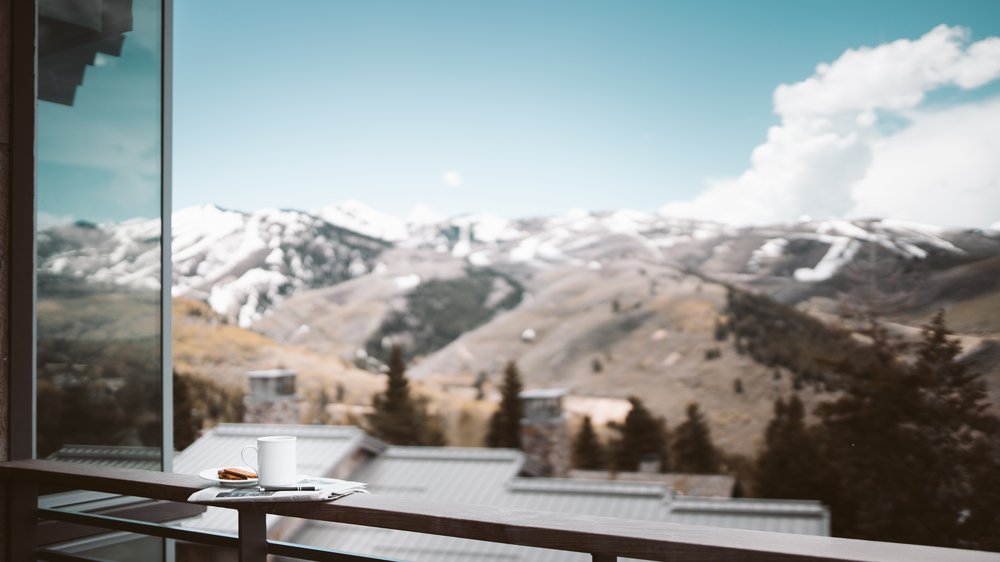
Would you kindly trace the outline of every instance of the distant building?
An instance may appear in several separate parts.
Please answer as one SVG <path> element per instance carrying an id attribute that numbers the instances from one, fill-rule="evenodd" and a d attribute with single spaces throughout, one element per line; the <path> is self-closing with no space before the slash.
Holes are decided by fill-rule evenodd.
<path id="1" fill-rule="evenodd" d="M 546 469 L 522 451 L 508 449 L 387 446 L 356 427 L 247 424 L 224 424 L 212 429 L 175 457 L 175 472 L 195 474 L 206 468 L 240 464 L 239 451 L 263 434 L 298 435 L 298 464 L 300 473 L 317 476 L 331 476 L 367 482 L 371 491 L 380 495 L 432 502 L 462 503 L 508 509 L 521 509 L 814 535 L 829 536 L 829 511 L 817 501 L 793 500 L 759 500 L 683 495 L 663 481 L 639 482 L 619 480 L 539 477 Z M 382 529 L 268 516 L 268 538 L 351 552 L 417 561 L 446 560 L 534 560 L 559 562 L 580 559 L 578 554 Z M 201 516 L 184 521 L 183 526 L 233 534 L 237 528 L 236 511 L 211 507 Z M 193 561 L 201 548 L 203 560 L 227 560 L 225 551 L 204 552 L 205 547 L 180 544 L 177 549 Z"/>
<path id="2" fill-rule="evenodd" d="M 519 395 L 523 405 L 524 416 L 521 422 L 521 448 L 529 458 L 541 465 L 545 476 L 564 476 L 570 468 L 571 445 L 567 419 L 563 412 L 562 401 L 568 391 L 562 388 L 550 388 L 524 391 Z"/>
<path id="3" fill-rule="evenodd" d="M 245 410 L 243 422 L 250 423 L 296 424 L 300 422 L 299 398 L 296 392 L 296 372 L 284 369 L 249 371 L 245 373 L 248 383 L 248 391 L 244 399 Z"/>

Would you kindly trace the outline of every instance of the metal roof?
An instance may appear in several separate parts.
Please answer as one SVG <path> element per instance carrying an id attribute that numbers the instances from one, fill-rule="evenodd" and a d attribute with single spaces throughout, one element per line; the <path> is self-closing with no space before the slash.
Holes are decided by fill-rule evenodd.
<path id="1" fill-rule="evenodd" d="M 702 525 L 820 535 L 829 535 L 829 513 L 820 503 L 809 501 L 738 500 L 724 498 L 676 498 L 665 483 L 516 477 L 524 461 L 524 454 L 515 450 L 415 447 L 391 447 L 361 468 L 351 479 L 367 482 L 372 493 L 411 499 L 485 505 L 497 508 L 523 509 Z M 386 557 L 397 557 L 415 561 L 452 559 L 459 560 L 533 560 L 557 562 L 589 559 L 588 555 L 404 532 L 309 521 L 291 539 L 303 544 Z"/>
<path id="2" fill-rule="evenodd" d="M 58 450 L 47 457 L 48 459 L 92 465 L 160 471 L 162 467 L 162 453 L 160 447 L 102 445 L 82 444 L 69 444 L 63 446 Z"/>
<path id="3" fill-rule="evenodd" d="M 277 424 L 221 424 L 200 437 L 185 450 L 175 455 L 173 472 L 185 474 L 196 474 L 208 468 L 231 466 L 236 467 L 245 466 L 239 454 L 244 447 L 254 446 L 256 437 L 270 435 L 292 435 L 297 437 L 296 448 L 298 473 L 312 476 L 325 476 L 346 477 L 350 458 L 360 450 L 374 454 L 386 448 L 383 443 L 370 437 L 357 427 L 348 426 L 295 425 Z M 235 510 L 211 507 L 200 517 L 183 522 L 182 526 L 235 534 L 237 527 L 237 515 Z M 279 519 L 268 516 L 268 529 L 274 528 Z"/>
<path id="4" fill-rule="evenodd" d="M 616 472 L 589 470 L 569 470 L 569 478 L 575 478 L 593 480 L 611 480 L 637 482 L 655 482 L 664 484 L 678 495 L 706 497 L 732 497 L 736 486 L 736 477 L 728 475 L 634 472 Z"/>
<path id="5" fill-rule="evenodd" d="M 245 376 L 252 378 L 271 378 L 289 376 L 295 376 L 296 372 L 291 370 L 283 369 L 271 369 L 269 370 L 265 370 L 245 371 Z"/>
<path id="6" fill-rule="evenodd" d="M 534 389 L 522 391 L 519 395 L 520 398 L 527 399 L 561 398 L 569 393 L 568 389 L 564 388 L 544 388 L 540 389 Z"/>
<path id="7" fill-rule="evenodd" d="M 680 497 L 674 500 L 671 506 L 670 521 L 684 524 L 735 528 L 786 533 L 830 536 L 830 524 L 829 511 L 818 502 L 807 500 L 771 500 Z"/>
<path id="8" fill-rule="evenodd" d="M 195 474 L 206 468 L 240 464 L 239 451 L 260 435 L 297 435 L 299 469 L 302 474 L 339 477 L 366 482 L 371 493 L 408 499 L 490 506 L 501 509 L 521 509 L 700 525 L 820 535 L 829 535 L 829 514 L 826 508 L 814 501 L 757 500 L 676 496 L 664 481 L 640 482 L 518 477 L 531 467 L 522 451 L 504 449 L 441 447 L 387 447 L 355 427 L 260 424 L 224 424 L 208 432 L 175 458 L 175 472 Z M 433 560 L 529 560 L 545 562 L 586 561 L 590 555 L 391 530 L 268 516 L 269 537 L 325 548 L 421 562 Z M 237 519 L 235 510 L 210 507 L 203 516 L 183 522 L 184 526 L 235 534 Z M 360 451 L 372 457 L 347 474 L 356 464 Z"/>

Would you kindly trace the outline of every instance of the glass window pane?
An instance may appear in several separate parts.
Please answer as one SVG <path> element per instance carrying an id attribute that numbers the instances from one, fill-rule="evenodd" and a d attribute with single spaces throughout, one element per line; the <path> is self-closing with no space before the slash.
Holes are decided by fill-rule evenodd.
<path id="1" fill-rule="evenodd" d="M 37 177 L 37 455 L 47 457 L 160 469 L 162 452 L 161 205 L 161 124 L 162 13 L 160 0 L 39 0 L 39 49 Z"/>

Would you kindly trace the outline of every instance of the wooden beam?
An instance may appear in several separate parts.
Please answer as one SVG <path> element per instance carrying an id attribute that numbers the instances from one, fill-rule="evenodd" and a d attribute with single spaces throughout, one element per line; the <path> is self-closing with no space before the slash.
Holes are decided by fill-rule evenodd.
<path id="1" fill-rule="evenodd" d="M 14 461 L 0 464 L 0 480 L 11 481 L 31 482 L 42 485 L 102 492 L 164 500 L 185 502 L 194 491 L 210 486 L 208 482 L 195 475 L 188 475 L 122 468 L 114 468 L 36 459 Z"/>
<path id="2" fill-rule="evenodd" d="M 4 319 L 9 327 L 6 338 L 7 380 L 7 394 L 3 402 L 7 408 L 6 419 L 9 423 L 5 437 L 9 459 L 26 459 L 34 457 L 34 383 L 35 329 L 34 313 L 35 285 L 36 137 L 37 32 L 36 0 L 10 0 L 10 82 L 9 156 L 6 233 L 9 237 L 4 258 L 8 289 Z"/>
<path id="3" fill-rule="evenodd" d="M 240 562 L 266 562 L 268 548 L 267 541 L 266 513 L 246 510 L 239 510 L 238 525 L 239 544 L 238 549 Z"/>
<path id="4" fill-rule="evenodd" d="M 34 560 L 37 546 L 37 516 L 38 486 L 33 484 L 19 483 L 15 486 L 6 486 L 10 512 L 10 523 L 8 529 L 9 534 L 8 538 L 9 542 L 8 554 L 11 561 Z"/>

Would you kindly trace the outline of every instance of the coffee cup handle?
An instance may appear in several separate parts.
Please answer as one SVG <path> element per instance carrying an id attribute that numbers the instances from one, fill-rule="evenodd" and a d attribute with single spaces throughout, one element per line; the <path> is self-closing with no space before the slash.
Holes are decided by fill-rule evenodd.
<path id="1" fill-rule="evenodd" d="M 247 446 L 242 449 L 240 454 L 241 458 L 245 465 L 251 468 L 256 472 L 258 472 L 258 468 L 254 465 L 248 462 L 245 457 L 246 450 L 255 450 L 255 458 L 258 453 L 258 449 L 253 446 Z"/>

